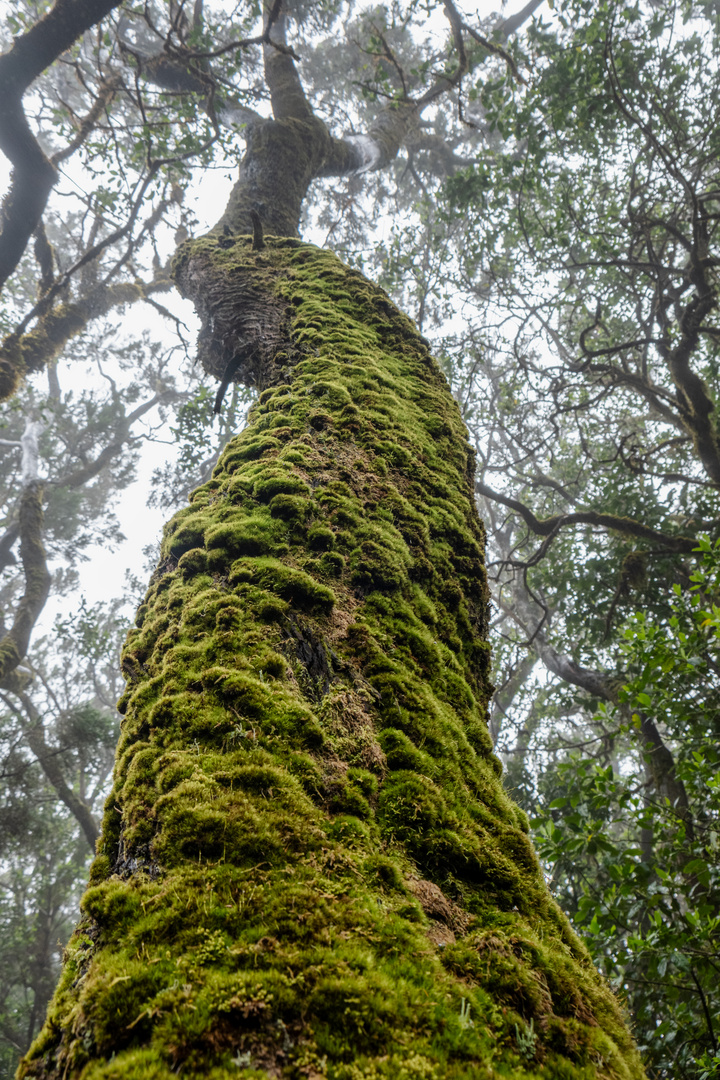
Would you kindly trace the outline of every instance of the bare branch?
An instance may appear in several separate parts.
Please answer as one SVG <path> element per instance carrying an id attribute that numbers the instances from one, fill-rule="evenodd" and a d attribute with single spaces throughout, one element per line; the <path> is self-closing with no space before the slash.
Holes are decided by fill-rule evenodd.
<path id="1" fill-rule="evenodd" d="M 661 545 L 667 552 L 684 553 L 688 554 L 697 549 L 698 541 L 690 537 L 668 535 L 643 524 L 634 519 L 618 515 L 587 511 L 556 515 L 539 520 L 529 508 L 517 500 L 495 491 L 477 479 L 475 487 L 477 493 L 492 501 L 500 503 L 519 513 L 532 532 L 539 536 L 553 537 L 561 527 L 586 524 L 618 532 L 624 535 L 651 541 Z"/>

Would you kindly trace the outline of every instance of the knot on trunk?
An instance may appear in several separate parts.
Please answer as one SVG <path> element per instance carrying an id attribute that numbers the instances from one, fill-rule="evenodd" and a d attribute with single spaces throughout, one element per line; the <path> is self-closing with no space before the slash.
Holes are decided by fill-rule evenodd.
<path id="1" fill-rule="evenodd" d="M 233 381 L 262 390 L 281 381 L 295 361 L 295 350 L 290 339 L 287 301 L 278 294 L 277 283 L 283 272 L 282 248 L 301 245 L 299 240 L 270 238 L 262 252 L 254 249 L 252 235 L 231 236 L 226 229 L 183 245 L 175 260 L 173 271 L 175 280 L 182 294 L 192 300 L 203 323 L 198 338 L 198 357 L 205 371 L 226 384 Z"/>

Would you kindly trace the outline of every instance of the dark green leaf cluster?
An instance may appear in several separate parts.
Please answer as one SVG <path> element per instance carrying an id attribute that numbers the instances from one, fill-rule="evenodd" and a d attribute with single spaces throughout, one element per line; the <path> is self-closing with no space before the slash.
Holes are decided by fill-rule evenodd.
<path id="1" fill-rule="evenodd" d="M 623 649 L 628 669 L 637 672 L 620 696 L 630 710 L 629 718 L 605 716 L 602 722 L 613 730 L 612 764 L 599 765 L 597 757 L 576 752 L 547 774 L 545 794 L 556 795 L 535 822 L 543 856 L 554 868 L 553 875 L 577 924 L 586 933 L 596 960 L 628 998 L 653 1076 L 696 1077 L 718 1075 L 710 1060 L 717 1047 L 720 904 L 720 753 L 718 749 L 720 706 L 720 545 L 703 540 L 703 560 L 694 574 L 689 595 L 676 586 L 671 616 L 662 623 L 640 613 L 626 626 Z M 651 714 L 674 750 L 677 773 L 687 793 L 689 809 L 657 797 L 649 780 L 653 762 L 653 747 L 642 739 L 641 716 Z M 644 773 L 632 767 L 632 747 L 639 745 L 645 765 Z"/>

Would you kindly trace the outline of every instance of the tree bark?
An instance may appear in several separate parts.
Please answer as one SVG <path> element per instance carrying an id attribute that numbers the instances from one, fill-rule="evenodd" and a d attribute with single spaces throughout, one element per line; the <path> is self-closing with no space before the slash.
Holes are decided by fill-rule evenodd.
<path id="1" fill-rule="evenodd" d="M 15 38 L 11 49 L 0 57 L 0 148 L 13 165 L 11 185 L 0 208 L 0 290 L 19 263 L 29 239 L 41 218 L 50 192 L 58 176 L 56 166 L 45 154 L 30 128 L 22 106 L 23 95 L 34 80 L 65 50 L 88 29 L 103 19 L 122 0 L 56 0 L 55 6 L 26 33 Z M 19 372 L 0 361 L 0 398 L 7 397 L 16 384 Z"/>

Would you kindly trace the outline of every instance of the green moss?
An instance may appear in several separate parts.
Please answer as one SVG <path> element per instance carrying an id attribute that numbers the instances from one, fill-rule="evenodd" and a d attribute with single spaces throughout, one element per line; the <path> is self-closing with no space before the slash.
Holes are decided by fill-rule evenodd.
<path id="1" fill-rule="evenodd" d="M 335 578 L 341 577 L 346 567 L 346 560 L 344 556 L 337 552 L 328 552 L 319 560 L 318 565 L 320 573 Z"/>
<path id="2" fill-rule="evenodd" d="M 411 770 L 415 772 L 433 778 L 437 773 L 437 769 L 430 756 L 418 748 L 404 732 L 391 728 L 387 728 L 379 734 L 379 742 L 386 756 L 388 767 L 393 770 Z"/>
<path id="3" fill-rule="evenodd" d="M 301 495 L 309 493 L 309 487 L 303 480 L 289 473 L 270 470 L 262 475 L 254 484 L 253 491 L 255 498 L 262 502 L 269 502 L 279 495 Z"/>
<path id="4" fill-rule="evenodd" d="M 270 501 L 270 511 L 272 516 L 287 521 L 304 521 L 310 514 L 312 510 L 312 503 L 308 499 L 288 494 L 277 494 Z"/>
<path id="5" fill-rule="evenodd" d="M 246 555 L 254 556 L 267 554 L 277 550 L 278 531 L 272 527 L 272 522 L 259 516 L 220 524 L 207 529 L 204 534 L 205 545 L 210 553 L 213 549 L 220 549 L 231 559 Z"/>
<path id="6" fill-rule="evenodd" d="M 172 527 L 166 535 L 163 547 L 163 554 L 169 554 L 179 559 L 181 555 L 192 549 L 202 547 L 207 519 L 204 514 L 189 510 L 182 511 L 172 523 Z"/>
<path id="7" fill-rule="evenodd" d="M 191 577 L 204 573 L 207 569 L 208 563 L 207 554 L 203 548 L 198 547 L 187 550 L 178 560 L 178 567 L 186 576 Z"/>
<path id="8" fill-rule="evenodd" d="M 369 858 L 364 865 L 363 869 L 370 878 L 374 877 L 384 889 L 393 891 L 404 892 L 402 872 L 397 860 L 383 855 L 376 855 Z"/>
<path id="9" fill-rule="evenodd" d="M 485 721 L 490 686 L 482 531 L 473 502 L 473 455 L 453 396 L 414 329 L 380 291 L 327 253 L 290 239 L 266 238 L 267 249 L 255 254 L 245 236 L 222 248 L 213 235 L 187 246 L 179 262 L 202 256 L 221 283 L 236 282 L 286 312 L 286 339 L 275 358 L 284 383 L 261 393 L 246 430 L 230 442 L 211 479 L 167 527 L 159 566 L 126 646 L 122 735 L 92 883 L 45 1028 L 21 1068 L 21 1077 L 88 1080 L 315 1076 L 336 1080 L 465 1080 L 511 1078 L 639 1080 L 643 1073 L 619 1008 L 551 898 L 527 837 L 527 821 L 503 792 Z M 537 1043 L 531 1061 L 516 1040 L 532 1021 Z"/>
<path id="10" fill-rule="evenodd" d="M 362 544 L 352 552 L 350 562 L 352 573 L 351 579 L 353 584 L 366 591 L 375 590 L 393 592 L 401 588 L 408 580 L 406 571 L 402 561 L 398 561 L 396 552 L 386 543 L 379 543 L 372 540 L 363 540 Z"/>
<path id="11" fill-rule="evenodd" d="M 309 574 L 273 559 L 259 559 L 252 561 L 244 559 L 233 563 L 229 576 L 230 583 L 255 582 L 262 585 L 282 598 L 289 601 L 304 611 L 330 612 L 335 602 L 335 595 L 329 587 L 317 581 Z"/>

